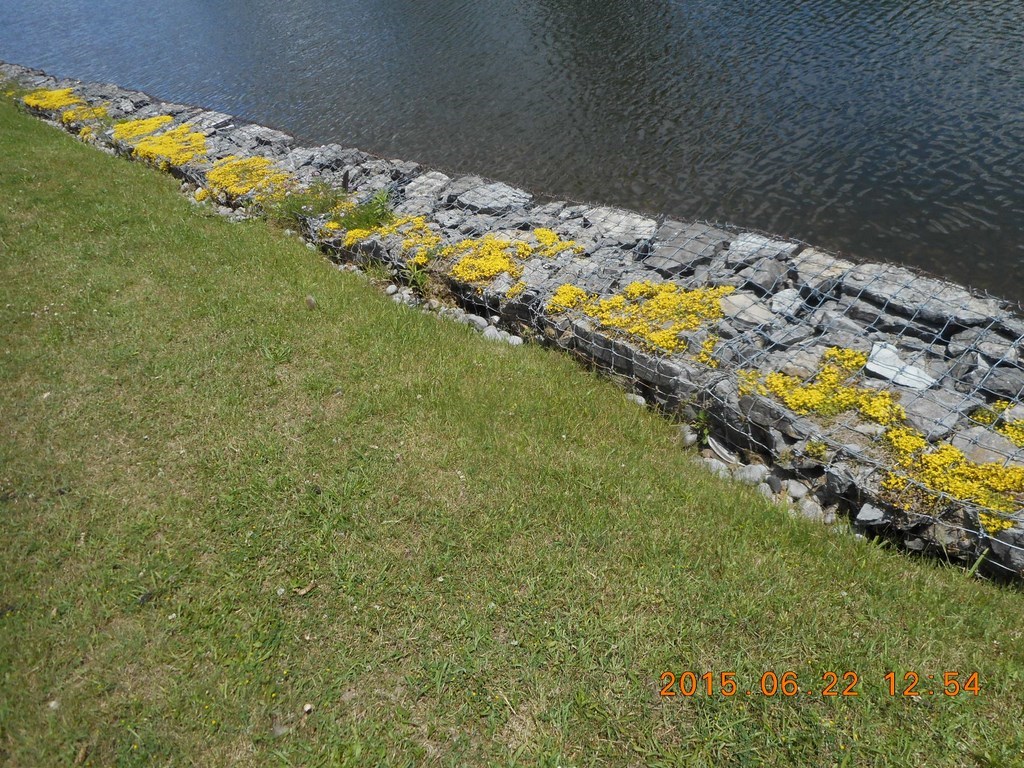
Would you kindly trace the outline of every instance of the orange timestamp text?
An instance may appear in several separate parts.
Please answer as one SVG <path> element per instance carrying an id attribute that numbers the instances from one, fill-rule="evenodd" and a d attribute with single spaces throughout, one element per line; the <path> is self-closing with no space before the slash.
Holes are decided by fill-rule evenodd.
<path id="1" fill-rule="evenodd" d="M 660 675 L 661 697 L 687 697 L 720 695 L 724 697 L 738 696 L 796 697 L 801 696 L 856 697 L 861 695 L 862 676 L 852 671 L 825 671 L 813 685 L 802 685 L 796 672 L 791 670 L 781 672 L 765 671 L 756 682 L 744 687 L 737 680 L 734 672 L 665 672 Z M 948 671 L 937 676 L 909 671 L 902 674 L 891 671 L 882 676 L 883 692 L 891 696 L 914 697 L 941 695 L 952 697 L 964 694 L 980 695 L 979 674 Z"/>

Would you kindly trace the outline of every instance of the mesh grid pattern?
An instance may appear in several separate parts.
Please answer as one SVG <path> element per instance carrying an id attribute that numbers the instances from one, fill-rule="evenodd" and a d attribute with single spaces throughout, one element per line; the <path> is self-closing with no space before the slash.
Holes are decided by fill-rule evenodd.
<path id="1" fill-rule="evenodd" d="M 165 103 L 115 86 L 62 81 L 12 65 L 0 65 L 0 76 L 28 89 L 71 87 L 86 104 L 106 106 L 109 120 L 95 127 L 94 144 L 127 155 L 132 147 L 113 138 L 111 126 L 120 120 L 166 115 L 206 137 L 206 155 L 171 171 L 194 187 L 204 187 L 212 162 L 230 156 L 265 156 L 289 173 L 297 189 L 316 181 L 349 191 L 360 202 L 385 190 L 397 216 L 421 217 L 438 243 L 424 256 L 428 270 L 466 311 L 497 319 L 504 332 L 561 348 L 622 383 L 628 390 L 682 423 L 700 421 L 724 458 L 767 467 L 756 479 L 775 478 L 769 489 L 800 484 L 819 507 L 845 512 L 858 527 L 886 534 L 908 547 L 971 561 L 985 555 L 987 568 L 1020 576 L 1024 568 L 1024 325 L 1019 307 L 901 266 L 847 260 L 800 242 L 720 224 L 676 221 L 595 205 L 538 199 L 523 190 L 476 176 L 457 177 L 335 145 L 299 148 L 287 134 L 199 108 Z M 410 254 L 403 232 L 369 232 L 354 242 L 326 227 L 328 216 L 306 218 L 304 236 L 340 263 L 380 262 L 408 275 Z M 458 264 L 485 238 L 509 258 L 510 267 L 480 280 L 459 279 Z M 247 200 L 220 201 L 221 212 L 244 216 Z M 574 286 L 576 303 L 563 307 L 564 286 Z"/>

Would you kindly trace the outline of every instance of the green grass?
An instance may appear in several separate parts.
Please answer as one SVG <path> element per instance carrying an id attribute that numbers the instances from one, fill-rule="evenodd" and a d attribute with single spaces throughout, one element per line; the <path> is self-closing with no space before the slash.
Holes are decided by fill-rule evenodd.
<path id="1" fill-rule="evenodd" d="M 506 347 L 399 305 L 259 221 L 233 225 L 200 212 L 176 193 L 177 183 L 144 167 L 108 157 L 2 104 L 0 108 L 0 247 L 2 251 L 0 440 L 0 763 L 11 766 L 426 765 L 815 765 L 1000 766 L 1024 764 L 1024 632 L 1021 591 L 966 578 L 963 571 L 908 557 L 788 516 L 751 493 L 709 477 L 675 443 L 670 425 L 624 401 L 620 391 L 546 349 Z M 888 669 L 940 676 L 946 670 L 980 673 L 981 696 L 890 698 L 882 679 Z M 747 696 L 766 670 L 797 672 L 803 689 L 821 690 L 823 672 L 855 670 L 862 679 L 859 698 Z M 740 696 L 658 697 L 663 671 L 735 672 Z"/>

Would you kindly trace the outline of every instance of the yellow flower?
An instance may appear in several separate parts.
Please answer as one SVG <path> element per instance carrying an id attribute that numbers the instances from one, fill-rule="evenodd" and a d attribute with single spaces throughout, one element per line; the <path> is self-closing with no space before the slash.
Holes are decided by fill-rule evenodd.
<path id="1" fill-rule="evenodd" d="M 148 135 L 139 140 L 132 151 L 134 155 L 163 169 L 182 166 L 206 153 L 206 139 L 202 133 L 190 131 L 187 126 L 181 125 L 155 135 Z"/>
<path id="2" fill-rule="evenodd" d="M 115 140 L 127 142 L 153 132 L 169 124 L 174 119 L 169 115 L 160 115 L 148 118 L 123 121 L 114 126 L 112 134 Z"/>
<path id="3" fill-rule="evenodd" d="M 69 87 L 63 89 L 42 89 L 31 92 L 23 97 L 23 103 L 29 107 L 42 110 L 56 110 L 85 103 Z"/>
<path id="4" fill-rule="evenodd" d="M 215 194 L 223 193 L 230 198 L 236 198 L 252 194 L 257 200 L 262 201 L 275 194 L 283 194 L 291 182 L 291 175 L 277 167 L 269 158 L 258 156 L 243 158 L 230 156 L 215 162 L 213 167 L 207 172 L 207 182 Z"/>

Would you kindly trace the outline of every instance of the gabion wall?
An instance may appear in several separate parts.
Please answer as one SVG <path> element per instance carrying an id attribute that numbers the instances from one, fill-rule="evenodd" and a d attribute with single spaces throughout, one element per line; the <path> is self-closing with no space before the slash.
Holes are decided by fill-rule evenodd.
<path id="1" fill-rule="evenodd" d="M 912 550 L 934 553 L 1018 577 L 1024 574 L 1024 324 L 1018 307 L 897 265 L 850 262 L 802 243 L 727 226 L 659 219 L 607 207 L 537 199 L 526 191 L 474 176 L 451 177 L 411 162 L 383 159 L 342 146 L 300 147 L 285 133 L 200 108 L 168 103 L 117 86 L 61 80 L 16 65 L 0 64 L 7 97 L 102 149 L 151 163 L 178 176 L 196 199 L 238 218 L 272 197 L 298 195 L 315 184 L 349 191 L 355 203 L 385 197 L 396 216 L 386 224 L 360 230 L 342 227 L 343 210 L 303 216 L 303 237 L 341 263 L 389 265 L 412 283 L 426 275 L 445 284 L 461 310 L 440 309 L 478 325 L 494 338 L 528 338 L 563 349 L 619 380 L 635 397 L 693 426 L 710 448 L 706 462 L 712 470 L 760 485 L 766 495 L 791 498 L 804 515 L 827 519 L 845 513 L 857 528 L 886 535 Z"/>

